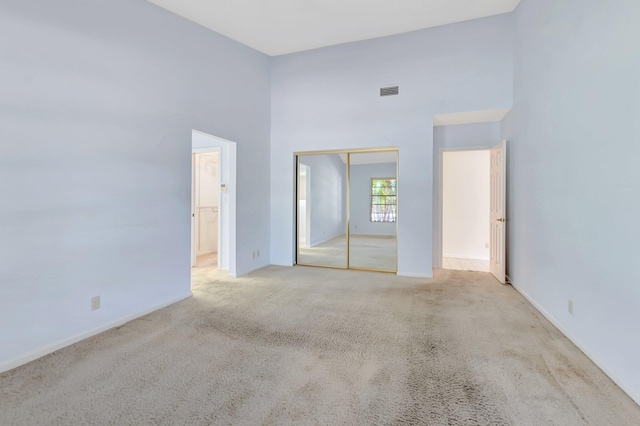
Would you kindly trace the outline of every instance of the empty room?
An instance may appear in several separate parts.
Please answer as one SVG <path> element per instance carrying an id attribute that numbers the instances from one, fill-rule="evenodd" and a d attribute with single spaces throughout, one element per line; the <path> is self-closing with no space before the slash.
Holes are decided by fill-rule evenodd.
<path id="1" fill-rule="evenodd" d="M 640 197 L 640 3 L 636 0 L 506 0 L 342 1 L 102 0 L 3 0 L 0 4 L 0 310 L 0 425 L 172 425 L 263 424 L 640 425 L 640 285 L 632 267 L 640 256 Z"/>

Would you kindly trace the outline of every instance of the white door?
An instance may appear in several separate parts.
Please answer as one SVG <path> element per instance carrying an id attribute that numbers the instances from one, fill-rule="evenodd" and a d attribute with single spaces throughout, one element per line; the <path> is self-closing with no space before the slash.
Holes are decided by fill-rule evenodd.
<path id="1" fill-rule="evenodd" d="M 506 283 L 506 266 L 505 261 L 506 245 L 506 236 L 505 232 L 506 228 L 506 140 L 503 140 L 501 143 L 491 148 L 490 163 L 491 186 L 490 191 L 490 272 L 502 283 Z"/>

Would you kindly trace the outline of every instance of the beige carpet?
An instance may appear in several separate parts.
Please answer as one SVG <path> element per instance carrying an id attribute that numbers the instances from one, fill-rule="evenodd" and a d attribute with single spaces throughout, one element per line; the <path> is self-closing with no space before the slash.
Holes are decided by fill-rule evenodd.
<path id="1" fill-rule="evenodd" d="M 0 376 L 0 425 L 172 425 L 337 424 L 341 425 L 400 424 L 459 425 L 640 425 L 640 409 L 551 324 L 540 317 L 511 287 L 498 284 L 488 274 L 442 270 L 434 280 L 400 278 L 395 275 L 301 267 L 292 268 L 268 267 L 242 279 L 226 280 L 221 272 L 211 276 L 198 269 L 192 298 L 65 349 Z"/>

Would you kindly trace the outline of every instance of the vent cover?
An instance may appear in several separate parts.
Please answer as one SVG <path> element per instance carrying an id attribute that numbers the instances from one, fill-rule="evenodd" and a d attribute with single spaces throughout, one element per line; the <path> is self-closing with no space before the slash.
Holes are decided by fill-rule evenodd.
<path id="1" fill-rule="evenodd" d="M 393 86 L 391 87 L 385 87 L 380 89 L 380 96 L 391 96 L 398 95 L 399 93 L 399 87 L 397 86 Z"/>

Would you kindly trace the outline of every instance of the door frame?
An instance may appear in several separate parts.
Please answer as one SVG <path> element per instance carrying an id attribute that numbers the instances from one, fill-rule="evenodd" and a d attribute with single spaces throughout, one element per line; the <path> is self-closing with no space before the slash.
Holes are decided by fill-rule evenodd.
<path id="1" fill-rule="evenodd" d="M 432 258 L 433 268 L 438 269 L 442 268 L 443 260 L 443 206 L 444 178 L 443 161 L 445 152 L 484 151 L 490 151 L 493 146 L 469 146 L 465 147 L 441 147 L 439 150 L 439 156 L 438 161 L 439 167 L 438 184 L 436 185 L 437 191 L 436 198 L 438 205 L 436 209 L 434 209 L 436 217 L 436 222 L 434 240 L 433 244 L 434 250 Z"/>
<path id="2" fill-rule="evenodd" d="M 214 153 L 218 153 L 217 182 L 219 188 L 218 193 L 218 208 L 217 231 L 217 268 L 220 269 L 220 252 L 222 248 L 221 228 L 222 192 L 220 191 L 222 154 L 220 148 L 197 148 L 192 150 L 191 203 L 191 267 L 196 267 L 196 250 L 197 232 L 195 210 L 196 210 L 195 201 L 196 178 L 195 167 L 195 159 L 197 154 Z"/>
<path id="3" fill-rule="evenodd" d="M 237 214 L 236 209 L 237 155 L 237 145 L 235 142 L 212 135 L 198 130 L 192 129 L 191 134 L 191 151 L 205 149 L 219 148 L 221 151 L 220 163 L 222 176 L 221 185 L 226 185 L 226 190 L 222 195 L 221 226 L 222 244 L 219 253 L 220 271 L 228 271 L 229 278 L 234 278 L 238 276 L 237 267 L 237 251 L 236 230 Z"/>

